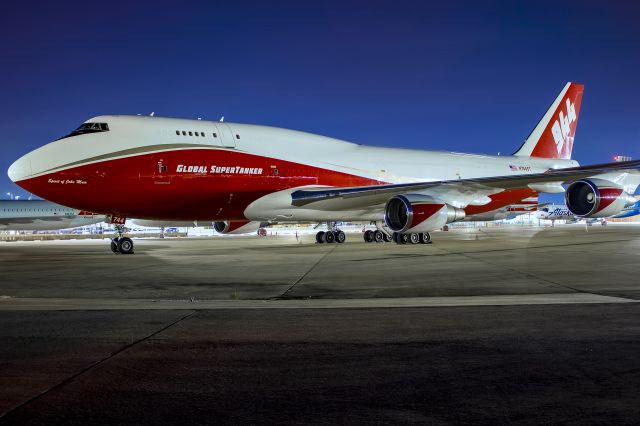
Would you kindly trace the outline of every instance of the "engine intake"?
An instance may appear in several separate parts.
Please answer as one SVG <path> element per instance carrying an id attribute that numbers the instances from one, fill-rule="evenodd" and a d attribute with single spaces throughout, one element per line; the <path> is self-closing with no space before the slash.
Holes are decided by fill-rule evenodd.
<path id="1" fill-rule="evenodd" d="M 452 206 L 435 200 L 431 197 L 417 194 L 410 194 L 406 195 L 398 195 L 390 198 L 385 207 L 385 223 L 392 230 L 396 232 L 426 232 L 435 230 L 441 228 L 446 224 L 464 219 L 465 215 L 464 210 Z"/>
<path id="2" fill-rule="evenodd" d="M 567 188 L 565 192 L 565 201 L 568 209 L 576 216 L 588 218 L 592 217 L 596 218 L 613 216 L 617 214 L 626 207 L 635 203 L 635 198 L 625 192 L 623 188 L 612 182 L 600 179 L 585 179 L 571 183 Z"/>

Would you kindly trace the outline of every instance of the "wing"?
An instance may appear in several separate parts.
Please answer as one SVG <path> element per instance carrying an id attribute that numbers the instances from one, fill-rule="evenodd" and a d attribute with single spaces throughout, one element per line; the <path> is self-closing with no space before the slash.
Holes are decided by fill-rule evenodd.
<path id="1" fill-rule="evenodd" d="M 291 193 L 292 205 L 300 207 L 318 203 L 312 207 L 333 208 L 340 209 L 378 205 L 385 202 L 390 196 L 411 192 L 427 192 L 437 195 L 447 194 L 447 198 L 456 198 L 461 199 L 461 206 L 471 204 L 481 205 L 489 201 L 484 199 L 489 195 L 506 190 L 515 189 L 530 188 L 543 184 L 559 184 L 606 173 L 636 171 L 640 169 L 640 160 L 623 162 L 609 163 L 548 171 L 543 173 L 502 176 L 426 182 L 350 187 L 330 187 L 301 189 Z"/>

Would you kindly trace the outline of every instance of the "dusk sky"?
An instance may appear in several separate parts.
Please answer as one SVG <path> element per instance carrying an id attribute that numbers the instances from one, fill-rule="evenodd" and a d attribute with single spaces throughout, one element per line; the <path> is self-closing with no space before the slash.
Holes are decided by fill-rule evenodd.
<path id="1" fill-rule="evenodd" d="M 19 156 L 65 134 L 90 117 L 102 114 L 143 114 L 208 119 L 279 126 L 322 134 L 363 144 L 475 152 L 509 154 L 516 150 L 568 80 L 586 84 L 572 157 L 585 164 L 610 161 L 617 153 L 640 159 L 640 7 L 637 2 L 542 2 L 407 2 L 360 1 L 310 2 L 298 1 L 154 2 L 5 2 L 0 17 L 0 65 L 1 193 L 27 194 L 8 179 L 6 169 Z"/>

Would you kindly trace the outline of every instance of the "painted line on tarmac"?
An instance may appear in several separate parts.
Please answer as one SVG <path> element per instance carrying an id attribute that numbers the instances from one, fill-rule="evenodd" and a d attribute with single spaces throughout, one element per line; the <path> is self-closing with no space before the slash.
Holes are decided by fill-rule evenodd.
<path id="1" fill-rule="evenodd" d="M 193 310 L 192 312 L 182 316 L 157 330 L 130 343 L 121 347 L 107 356 L 92 363 L 59 382 L 39 392 L 33 396 L 13 407 L 8 409 L 4 412 L 0 412 L 0 418 L 11 415 L 14 412 L 28 405 L 46 395 L 52 391 L 57 390 L 93 369 L 108 361 L 121 353 L 165 331 L 186 319 L 196 314 Z"/>
<path id="2" fill-rule="evenodd" d="M 286 295 L 288 293 L 303 280 L 327 257 L 334 252 L 338 245 L 334 243 L 334 246 L 329 250 L 322 255 L 308 270 L 293 283 L 290 287 L 279 296 L 279 298 L 284 298 Z"/>
<path id="3" fill-rule="evenodd" d="M 331 309 L 354 308 L 392 308 L 482 306 L 539 305 L 566 304 L 590 304 L 635 303 L 640 301 L 626 298 L 585 293 L 560 293 L 556 294 L 495 295 L 443 297 L 383 298 L 355 299 L 295 299 L 283 300 L 279 299 L 265 300 L 171 300 L 137 299 L 75 299 L 53 298 L 20 298 L 4 297 L 0 298 L 0 311 L 105 310 L 199 310 L 228 309 Z"/>

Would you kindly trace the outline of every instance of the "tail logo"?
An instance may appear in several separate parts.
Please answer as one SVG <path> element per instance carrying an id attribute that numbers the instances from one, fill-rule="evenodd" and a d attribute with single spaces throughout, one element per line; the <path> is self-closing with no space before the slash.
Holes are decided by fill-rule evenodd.
<path id="1" fill-rule="evenodd" d="M 555 121 L 551 129 L 558 153 L 562 155 L 562 150 L 566 140 L 568 138 L 570 131 L 570 125 L 577 120 L 575 109 L 575 105 L 568 98 L 566 101 L 566 108 L 567 112 L 566 117 L 562 110 L 559 112 L 559 118 Z"/>

